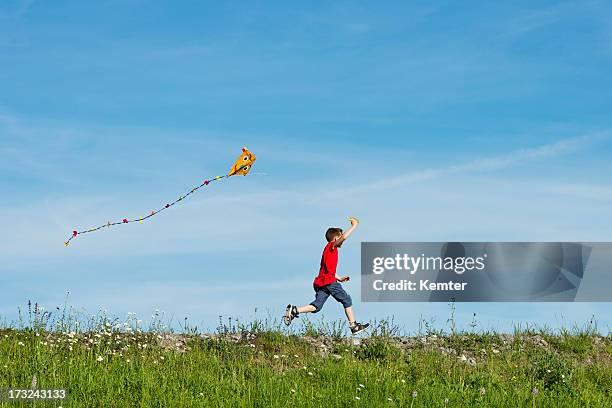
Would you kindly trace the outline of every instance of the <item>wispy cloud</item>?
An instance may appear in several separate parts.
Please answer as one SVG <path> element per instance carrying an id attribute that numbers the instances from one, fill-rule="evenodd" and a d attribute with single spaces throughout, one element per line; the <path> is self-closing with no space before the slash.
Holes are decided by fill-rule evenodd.
<path id="1" fill-rule="evenodd" d="M 575 15 L 576 11 L 584 8 L 584 2 L 565 2 L 542 8 L 534 9 L 520 13 L 508 21 L 502 28 L 502 32 L 508 36 L 518 36 L 526 34 L 530 32 L 558 22 L 564 19 Z"/>
<path id="2" fill-rule="evenodd" d="M 609 140 L 610 132 L 604 132 L 560 140 L 552 143 L 530 148 L 521 149 L 504 154 L 476 159 L 462 164 L 419 170 L 369 183 L 343 189 L 335 193 L 348 194 L 363 193 L 378 190 L 391 189 L 396 187 L 430 180 L 459 173 L 480 173 L 504 169 L 530 162 L 548 159 L 573 152 L 586 147 L 598 140 Z"/>
<path id="3" fill-rule="evenodd" d="M 273 184 L 255 190 L 241 191 L 244 179 L 231 180 L 233 185 L 229 191 L 220 186 L 215 190 L 196 195 L 172 211 L 150 221 L 144 227 L 130 226 L 81 237 L 66 252 L 61 245 L 67 234 L 74 229 L 94 227 L 104 223 L 107 217 L 138 216 L 148 201 L 157 204 L 160 198 L 142 192 L 129 194 L 118 191 L 111 195 L 66 194 L 62 199 L 47 197 L 41 201 L 17 208 L 5 206 L 0 214 L 0 220 L 10 234 L 1 239 L 0 257 L 6 263 L 20 259 L 25 255 L 63 257 L 65 252 L 76 258 L 96 258 L 111 255 L 164 254 L 227 250 L 226 241 L 249 252 L 285 244 L 276 242 L 279 230 L 296 229 L 317 237 L 320 222 L 336 212 L 329 204 L 349 195 L 357 200 L 346 202 L 344 212 L 354 208 L 369 216 L 393 212 L 393 204 L 376 203 L 374 192 L 384 192 L 415 184 L 423 184 L 422 194 L 428 194 L 425 182 L 438 179 L 438 184 L 447 185 L 445 179 L 464 174 L 476 176 L 521 166 L 528 163 L 546 161 L 585 149 L 599 141 L 609 140 L 607 132 L 560 140 L 552 143 L 446 166 L 414 171 L 387 178 L 384 168 L 380 168 L 379 180 L 345 188 L 343 180 L 332 177 L 323 181 L 294 184 L 289 188 Z M 580 188 L 558 184 L 539 190 L 539 194 L 567 194 L 605 200 L 610 194 L 605 187 L 593 191 L 586 185 Z M 300 236 L 293 239 L 293 245 L 308 245 L 308 239 Z M 515 187 L 514 191 L 529 191 L 529 186 Z M 219 217 L 215 214 L 231 214 L 231 217 Z M 398 199 L 411 192 L 403 190 Z M 499 207 L 507 198 L 499 197 Z M 237 233 L 237 231 L 250 231 L 253 233 Z"/>

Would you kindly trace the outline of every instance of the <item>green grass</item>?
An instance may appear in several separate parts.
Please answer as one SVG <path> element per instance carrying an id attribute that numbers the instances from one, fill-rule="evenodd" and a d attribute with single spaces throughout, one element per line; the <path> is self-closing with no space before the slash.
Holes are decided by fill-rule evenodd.
<path id="1" fill-rule="evenodd" d="M 183 322 L 180 334 L 172 333 L 157 312 L 147 329 L 132 314 L 124 321 L 109 318 L 103 313 L 83 317 L 59 309 L 54 316 L 29 304 L 27 319 L 0 327 L 0 387 L 30 388 L 35 375 L 37 389 L 68 388 L 70 393 L 68 400 L 59 402 L 37 401 L 36 406 L 63 407 L 198 407 L 310 407 L 314 406 L 349 407 L 612 407 L 612 335 L 602 336 L 592 322 L 585 327 L 555 332 L 531 327 L 517 328 L 513 334 L 462 332 L 453 323 L 448 333 L 425 323 L 425 331 L 414 337 L 402 336 L 392 320 L 374 322 L 369 337 L 356 340 L 346 336 L 346 325 L 341 322 L 313 323 L 303 318 L 289 330 L 277 322 L 255 321 L 245 325 L 235 320 L 221 321 L 213 334 L 205 334 Z M 29 406 L 33 403 L 3 402 L 0 406 Z"/>
<path id="2" fill-rule="evenodd" d="M 320 406 L 493 407 L 599 407 L 612 406 L 612 338 L 595 335 L 547 335 L 546 346 L 537 343 L 542 336 L 522 333 L 511 336 L 460 334 L 443 337 L 426 336 L 409 339 L 383 335 L 362 339 L 358 345 L 342 337 L 313 337 L 285 334 L 277 330 L 227 332 L 204 338 L 198 335 L 119 331 L 112 325 L 105 329 L 72 334 L 29 329 L 6 329 L 0 331 L 0 387 L 29 387 L 35 374 L 38 389 L 64 387 L 70 390 L 69 400 L 58 403 L 40 403 L 36 406 L 93 407 L 157 406 L 162 407 L 195 406 L 222 406 L 301 407 Z M 13 402 L 3 406 L 20 406 Z"/>

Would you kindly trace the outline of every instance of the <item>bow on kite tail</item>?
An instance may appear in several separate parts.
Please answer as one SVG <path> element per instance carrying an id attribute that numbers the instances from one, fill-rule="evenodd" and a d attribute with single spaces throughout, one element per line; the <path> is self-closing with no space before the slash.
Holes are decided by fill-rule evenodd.
<path id="1" fill-rule="evenodd" d="M 150 218 L 171 207 L 184 199 L 202 187 L 207 186 L 212 182 L 215 182 L 232 176 L 241 174 L 246 177 L 256 159 L 255 155 L 248 151 L 246 147 L 243 147 L 241 156 L 235 162 L 227 175 L 217 176 L 211 179 L 204 180 L 199 186 L 193 188 L 186 194 L 171 202 L 166 204 L 161 208 L 156 211 L 152 211 L 148 216 L 132 219 L 125 218 L 121 221 L 113 222 L 108 221 L 107 223 L 95 228 L 81 231 L 74 230 L 68 240 L 64 242 L 65 246 L 69 246 L 70 242 L 79 235 L 89 233 L 116 225 L 127 224 L 137 222 L 141 223 L 145 220 Z"/>

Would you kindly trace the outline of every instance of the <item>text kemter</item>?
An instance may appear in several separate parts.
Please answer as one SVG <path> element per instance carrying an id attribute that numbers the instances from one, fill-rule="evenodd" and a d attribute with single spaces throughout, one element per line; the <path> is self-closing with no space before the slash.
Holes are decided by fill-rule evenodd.
<path id="1" fill-rule="evenodd" d="M 467 284 L 466 282 L 459 283 L 451 281 L 445 282 L 431 282 L 427 280 L 420 279 L 418 283 L 408 280 L 401 280 L 397 282 L 385 282 L 381 280 L 375 280 L 373 283 L 373 289 L 377 291 L 453 291 L 451 290 L 460 291 L 464 291 Z"/>

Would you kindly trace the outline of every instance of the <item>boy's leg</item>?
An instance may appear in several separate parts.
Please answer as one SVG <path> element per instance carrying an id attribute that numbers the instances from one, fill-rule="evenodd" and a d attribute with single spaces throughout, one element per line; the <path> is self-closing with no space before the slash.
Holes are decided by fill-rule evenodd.
<path id="1" fill-rule="evenodd" d="M 336 282 L 328 287 L 334 299 L 341 303 L 344 307 L 347 318 L 349 322 L 349 326 L 351 330 L 352 334 L 356 334 L 366 329 L 369 325 L 369 323 L 362 324 L 355 321 L 354 315 L 352 307 L 352 300 L 350 296 L 343 288 L 340 283 Z"/>
<path id="2" fill-rule="evenodd" d="M 328 286 L 329 289 L 334 299 L 342 304 L 345 310 L 345 313 L 350 324 L 352 325 L 354 322 L 354 316 L 352 308 L 352 300 L 350 295 L 344 290 L 342 286 L 339 282 L 335 282 Z"/>
<path id="3" fill-rule="evenodd" d="M 355 320 L 353 311 L 352 306 L 351 306 L 344 308 L 345 312 L 345 313 L 350 325 L 354 324 Z"/>
<path id="4" fill-rule="evenodd" d="M 311 304 L 310 304 L 299 307 L 297 307 L 297 311 L 299 314 L 304 313 L 316 312 L 317 310 L 317 308 Z"/>
<path id="5" fill-rule="evenodd" d="M 315 300 L 309 304 L 299 307 L 291 305 L 291 304 L 287 306 L 285 314 L 283 318 L 286 325 L 290 325 L 293 319 L 299 316 L 300 313 L 315 313 L 319 311 L 330 295 L 330 292 L 325 288 L 315 289 Z"/>

